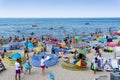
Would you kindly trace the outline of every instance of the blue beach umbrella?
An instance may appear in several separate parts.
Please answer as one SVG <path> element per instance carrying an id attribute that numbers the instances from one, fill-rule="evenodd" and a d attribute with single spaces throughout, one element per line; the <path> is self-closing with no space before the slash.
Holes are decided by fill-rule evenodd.
<path id="1" fill-rule="evenodd" d="M 20 59 L 21 58 L 21 54 L 20 53 L 16 53 L 11 56 L 11 57 L 13 60 Z"/>

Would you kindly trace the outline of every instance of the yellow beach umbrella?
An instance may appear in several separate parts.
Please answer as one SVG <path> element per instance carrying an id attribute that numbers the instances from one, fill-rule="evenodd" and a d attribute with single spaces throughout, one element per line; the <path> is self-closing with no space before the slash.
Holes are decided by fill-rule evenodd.
<path id="1" fill-rule="evenodd" d="M 35 51 L 40 52 L 42 48 L 43 47 L 38 47 L 34 48 Z"/>
<path id="2" fill-rule="evenodd" d="M 99 36 L 98 39 L 102 38 L 102 36 Z"/>
<path id="3" fill-rule="evenodd" d="M 119 33 L 120 33 L 120 30 L 116 31 Z"/>

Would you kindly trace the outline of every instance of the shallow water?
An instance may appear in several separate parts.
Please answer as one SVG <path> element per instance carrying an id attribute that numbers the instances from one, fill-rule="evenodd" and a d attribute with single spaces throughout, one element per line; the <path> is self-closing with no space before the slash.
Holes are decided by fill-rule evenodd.
<path id="1" fill-rule="evenodd" d="M 35 34 L 33 36 L 41 35 L 50 34 L 58 38 L 62 38 L 63 37 L 67 34 L 71 34 L 72 35 L 76 33 L 78 34 L 84 32 L 88 33 L 92 32 L 96 32 L 94 31 L 98 28 L 101 29 L 102 32 L 107 33 L 109 28 L 112 27 L 112 31 L 114 31 L 120 29 L 120 18 L 0 18 L 0 36 L 2 36 L 2 35 L 7 37 L 13 35 L 17 35 L 21 36 L 23 34 L 26 36 L 30 35 L 30 33 L 34 32 Z M 32 25 L 37 25 L 37 27 L 32 27 Z M 21 30 L 20 31 L 18 34 L 17 30 Z"/>

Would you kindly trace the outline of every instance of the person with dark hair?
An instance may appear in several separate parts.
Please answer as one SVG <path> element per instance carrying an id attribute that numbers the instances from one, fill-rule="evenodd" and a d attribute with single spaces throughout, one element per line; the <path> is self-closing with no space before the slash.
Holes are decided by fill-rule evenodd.
<path id="1" fill-rule="evenodd" d="M 79 59 L 86 60 L 86 56 L 84 54 L 80 53 L 79 54 L 77 58 Z"/>
<path id="2" fill-rule="evenodd" d="M 96 53 L 100 53 L 99 48 L 99 46 L 95 47 L 95 49 Z"/>
<path id="3" fill-rule="evenodd" d="M 42 76 L 44 76 L 45 72 L 46 65 L 45 67 L 45 61 L 50 59 L 48 55 L 46 58 L 43 56 L 41 58 L 41 64 L 40 62 L 42 71 Z"/>
<path id="4" fill-rule="evenodd" d="M 24 56 L 28 57 L 29 56 L 28 53 L 29 51 L 27 46 L 25 46 L 24 49 Z"/>
<path id="5" fill-rule="evenodd" d="M 78 52 L 77 49 L 73 52 L 74 56 L 74 60 L 75 58 L 76 60 Z"/>
<path id="6" fill-rule="evenodd" d="M 96 74 L 96 72 L 98 69 L 98 58 L 96 56 L 92 62 L 92 67 L 94 71 L 94 74 Z"/>
<path id="7" fill-rule="evenodd" d="M 25 38 L 23 34 L 22 37 L 22 41 L 25 41 Z"/>
<path id="8" fill-rule="evenodd" d="M 21 79 L 21 66 L 18 58 L 15 63 L 16 72 L 15 76 L 15 80 L 22 80 Z M 17 78 L 18 76 L 18 79 Z"/>

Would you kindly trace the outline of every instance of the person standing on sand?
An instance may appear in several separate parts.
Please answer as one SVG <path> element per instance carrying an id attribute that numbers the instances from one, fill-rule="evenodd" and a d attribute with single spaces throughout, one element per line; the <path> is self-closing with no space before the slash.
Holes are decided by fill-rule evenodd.
<path id="1" fill-rule="evenodd" d="M 41 61 L 40 65 L 41 63 L 42 75 L 43 77 L 45 73 L 45 68 L 48 66 L 45 66 L 45 61 L 48 60 L 50 60 L 50 58 L 48 59 L 48 57 L 44 58 L 46 57 L 42 56 Z"/>
<path id="2" fill-rule="evenodd" d="M 29 51 L 27 46 L 25 46 L 24 49 L 24 56 L 28 57 L 28 53 Z"/>
<path id="3" fill-rule="evenodd" d="M 96 72 L 98 69 L 98 58 L 96 56 L 92 62 L 92 66 L 94 73 L 95 75 L 96 73 Z"/>
<path id="4" fill-rule="evenodd" d="M 16 71 L 15 76 L 15 80 L 21 80 L 21 66 L 19 62 L 19 59 L 17 59 L 15 63 L 15 67 Z"/>
<path id="5" fill-rule="evenodd" d="M 25 75 L 28 70 L 30 75 L 31 70 L 31 66 L 32 67 L 30 63 L 29 57 L 28 56 L 25 64 L 25 70 L 26 68 L 25 73 Z"/>

